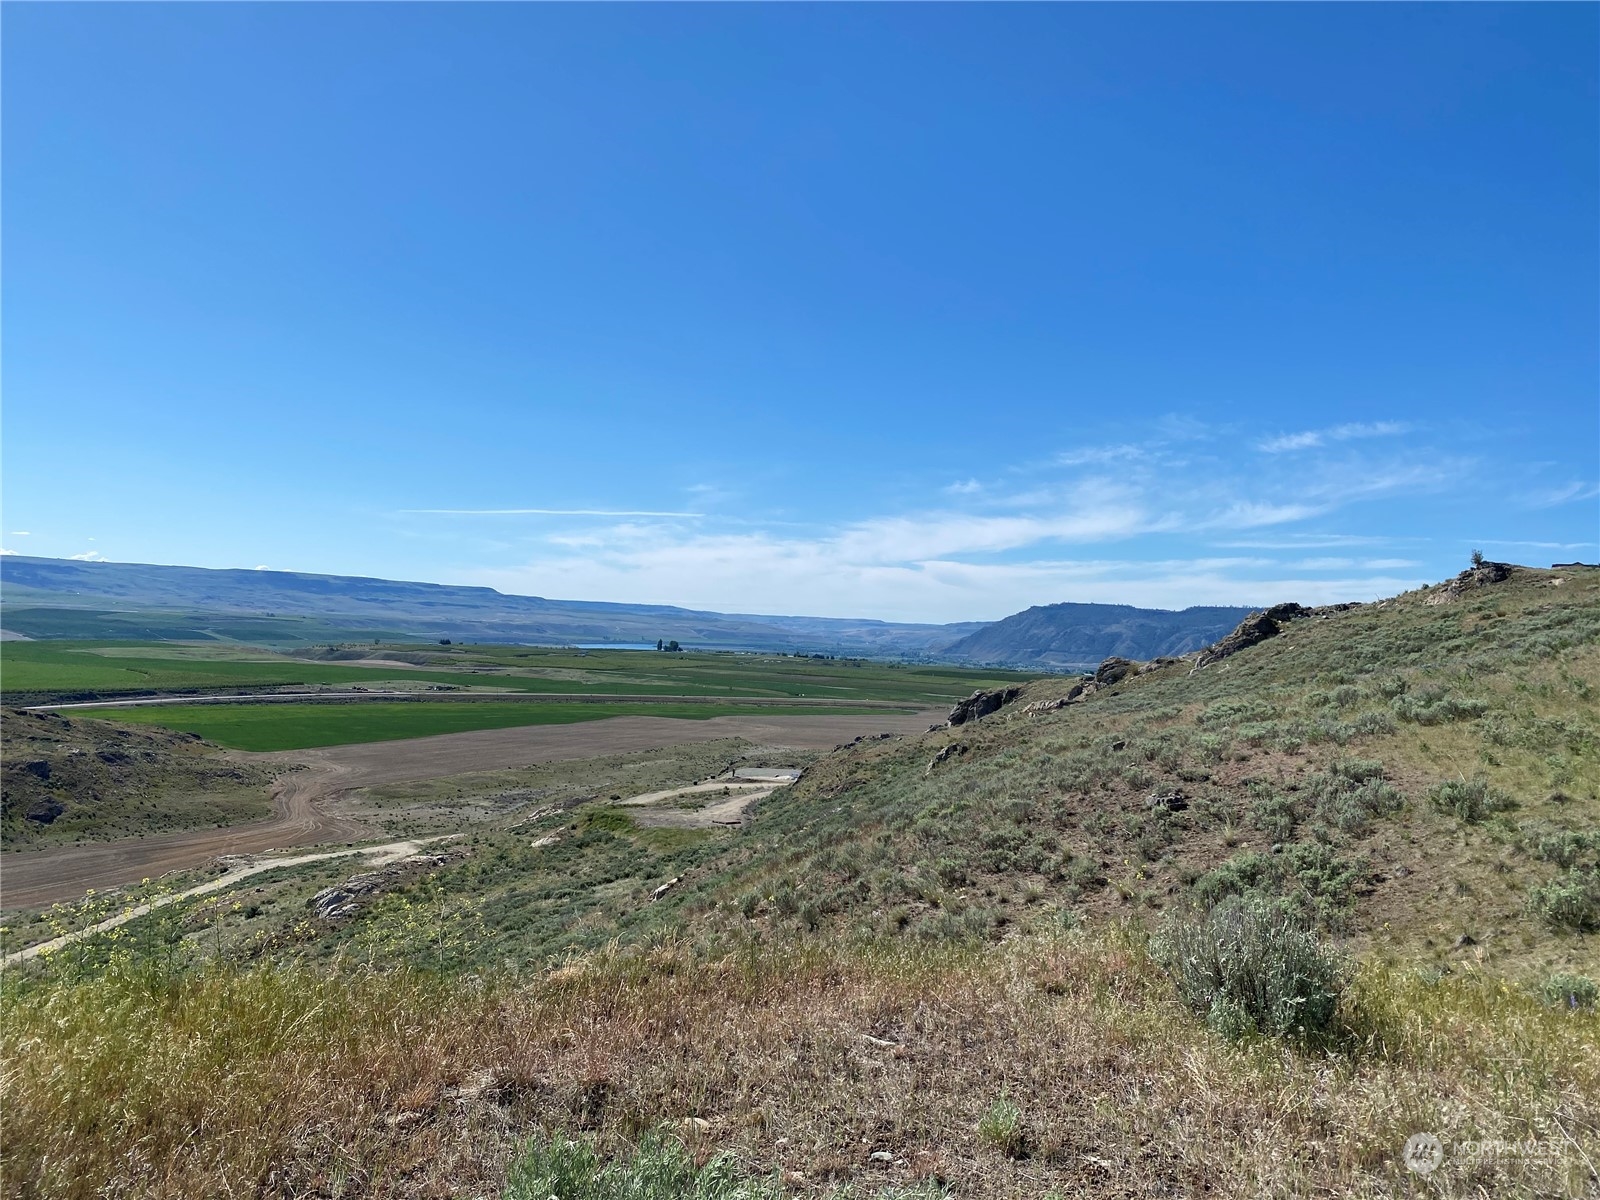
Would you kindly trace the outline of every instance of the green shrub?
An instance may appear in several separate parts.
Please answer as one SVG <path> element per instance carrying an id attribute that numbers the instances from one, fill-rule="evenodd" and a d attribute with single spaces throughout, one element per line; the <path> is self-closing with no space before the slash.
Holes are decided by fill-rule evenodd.
<path id="1" fill-rule="evenodd" d="M 1379 710 L 1371 710 L 1358 715 L 1350 724 L 1356 736 L 1375 736 L 1393 733 L 1397 727 L 1395 719 L 1390 712 Z"/>
<path id="2" fill-rule="evenodd" d="M 1561 830 L 1548 825 L 1524 823 L 1519 830 L 1523 847 L 1538 858 L 1564 868 L 1572 867 L 1586 856 L 1600 851 L 1600 830 L 1584 831 Z"/>
<path id="3" fill-rule="evenodd" d="M 1318 1041 L 1333 1031 L 1345 973 L 1342 961 L 1284 906 L 1259 897 L 1247 895 L 1228 899 L 1206 913 L 1175 923 L 1153 943 L 1155 956 L 1174 981 L 1181 1000 L 1223 1036 L 1233 1040 L 1254 1033 Z"/>
<path id="4" fill-rule="evenodd" d="M 1203 727 L 1216 726 L 1235 726 L 1244 722 L 1269 718 L 1272 714 L 1271 710 L 1260 701 L 1250 700 L 1241 701 L 1229 699 L 1216 701 L 1208 705 L 1197 717 L 1197 723 Z"/>
<path id="5" fill-rule="evenodd" d="M 1248 852 L 1233 857 L 1200 877 L 1193 886 L 1193 900 L 1204 908 L 1214 907 L 1230 897 L 1238 896 L 1256 889 L 1272 877 L 1274 865 L 1271 856 L 1256 852 Z"/>
<path id="6" fill-rule="evenodd" d="M 977 1132 L 982 1142 L 1010 1157 L 1020 1157 L 1023 1149 L 1023 1134 L 1022 1115 L 1019 1107 L 1003 1094 L 985 1109 L 978 1123 Z"/>
<path id="7" fill-rule="evenodd" d="M 655 1133 L 646 1138 L 633 1156 L 603 1165 L 591 1145 L 557 1138 L 539 1138 L 529 1143 L 509 1172 L 504 1200 L 779 1200 L 783 1193 L 780 1187 L 744 1178 L 730 1155 L 719 1155 L 697 1170 L 692 1154 L 681 1144 Z"/>
<path id="8" fill-rule="evenodd" d="M 781 917 L 791 917 L 798 911 L 801 902 L 794 886 L 785 879 L 775 890 L 771 897 L 776 913 Z"/>
<path id="9" fill-rule="evenodd" d="M 1366 860 L 1344 858 L 1328 845 L 1318 842 L 1303 842 L 1287 845 L 1275 863 L 1275 869 L 1291 899 L 1305 914 L 1330 927 L 1341 926 L 1347 910 L 1353 906 L 1357 887 L 1368 871 Z"/>
<path id="10" fill-rule="evenodd" d="M 1586 932 L 1600 929 L 1600 868 L 1571 868 L 1547 884 L 1535 886 L 1529 890 L 1527 905 L 1529 911 L 1553 929 Z"/>
<path id="11" fill-rule="evenodd" d="M 1429 793 L 1430 802 L 1440 811 L 1453 814 L 1460 820 L 1475 823 L 1494 813 L 1514 807 L 1514 802 L 1510 795 L 1491 786 L 1482 777 L 1469 780 L 1446 780 L 1435 786 Z"/>
<path id="12" fill-rule="evenodd" d="M 1572 1010 L 1587 1010 L 1595 1008 L 1600 998 L 1600 984 L 1585 976 L 1557 972 L 1544 980 L 1537 991 L 1547 1003 Z"/>
<path id="13" fill-rule="evenodd" d="M 1269 794 L 1255 798 L 1250 805 L 1249 814 L 1251 823 L 1269 837 L 1274 843 L 1287 841 L 1292 837 L 1299 815 L 1295 801 L 1290 797 Z"/>
<path id="14" fill-rule="evenodd" d="M 1383 763 L 1369 760 L 1349 759 L 1334 763 L 1327 772 L 1312 776 L 1307 782 L 1307 790 L 1315 805 L 1315 816 L 1323 823 L 1353 836 L 1365 833 L 1371 818 L 1399 811 L 1405 801 L 1403 795 L 1383 779 Z"/>
<path id="15" fill-rule="evenodd" d="M 1419 692 L 1400 694 L 1390 703 L 1394 714 L 1402 720 L 1424 725 L 1444 724 L 1479 717 L 1489 710 L 1487 702 L 1477 699 L 1458 697 L 1439 689 L 1430 689 Z"/>

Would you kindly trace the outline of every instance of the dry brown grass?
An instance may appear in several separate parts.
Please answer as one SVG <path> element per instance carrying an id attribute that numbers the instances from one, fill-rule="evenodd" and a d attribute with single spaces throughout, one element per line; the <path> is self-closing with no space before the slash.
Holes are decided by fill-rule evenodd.
<path id="1" fill-rule="evenodd" d="M 685 1130 L 698 1152 L 732 1151 L 756 1173 L 779 1172 L 800 1193 L 938 1177 L 963 1197 L 1164 1195 L 1576 1195 L 1600 1185 L 1600 1017 L 1551 1010 L 1495 981 L 1471 977 L 1434 984 L 1369 969 L 1353 988 L 1346 1048 L 1331 1056 L 1306 1055 L 1269 1041 L 1230 1047 L 1182 1010 L 1135 937 L 1022 941 L 983 950 L 829 947 L 817 942 L 748 948 L 712 961 L 675 946 L 601 955 L 542 976 L 489 982 L 408 975 L 217 968 L 169 979 L 133 965 L 89 981 L 13 986 L 4 1006 L 4 1186 L 10 1196 L 427 1196 L 495 1194 L 521 1139 L 536 1130 L 591 1135 L 613 1150 L 665 1121 Z M 1407 1135 L 1435 1131 L 1447 1146 L 1446 1165 L 1423 1187 L 1399 1162 Z M 976 1130 L 984 1111 L 1003 1094 L 1020 1108 L 1020 1147 L 1009 1156 Z M 1532 1140 L 1543 1159 L 1461 1153 L 1462 1140 Z"/>

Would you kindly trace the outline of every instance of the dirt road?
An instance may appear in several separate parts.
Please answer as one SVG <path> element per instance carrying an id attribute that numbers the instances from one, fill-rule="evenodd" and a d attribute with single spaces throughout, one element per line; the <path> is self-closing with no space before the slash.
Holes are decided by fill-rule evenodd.
<path id="1" fill-rule="evenodd" d="M 661 825 L 690 828 L 740 824 L 744 813 L 751 805 L 769 796 L 780 787 L 788 786 L 788 782 L 740 782 L 728 779 L 635 796 L 620 802 L 622 806 L 644 807 L 646 811 L 634 815 L 640 825 Z M 670 802 L 686 797 L 697 802 L 701 796 L 714 797 L 697 809 L 674 806 Z"/>
<path id="2" fill-rule="evenodd" d="M 355 855 L 369 856 L 372 868 L 403 860 L 419 854 L 424 844 L 446 839 L 431 838 L 404 841 L 375 846 L 285 857 L 242 860 L 217 878 L 190 889 L 162 896 L 147 903 L 138 905 L 88 927 L 7 955 L 1 960 L 5 966 L 49 953 L 67 944 L 119 926 L 171 903 L 222 890 L 241 880 L 264 872 L 307 863 Z"/>
<path id="3" fill-rule="evenodd" d="M 883 732 L 919 734 L 944 713 L 930 711 L 911 715 L 887 713 L 840 716 L 721 716 L 705 720 L 629 716 L 578 724 L 487 730 L 299 751 L 239 756 L 259 764 L 305 765 L 307 769 L 285 773 L 274 789 L 274 816 L 261 821 L 119 841 L 0 855 L 0 908 L 28 908 L 79 899 L 88 888 L 103 890 L 205 863 L 222 854 L 257 854 L 272 849 L 356 840 L 374 836 L 364 825 L 328 815 L 322 804 L 337 793 L 354 788 L 446 777 L 465 773 L 633 752 L 693 742 L 738 737 L 759 745 L 826 750 L 860 735 Z"/>

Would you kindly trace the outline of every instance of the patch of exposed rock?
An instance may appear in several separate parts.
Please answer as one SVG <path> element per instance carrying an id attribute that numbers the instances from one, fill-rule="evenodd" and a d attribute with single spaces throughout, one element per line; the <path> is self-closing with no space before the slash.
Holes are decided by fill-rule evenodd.
<path id="1" fill-rule="evenodd" d="M 1184 791 L 1177 789 L 1171 789 L 1152 794 L 1148 799 L 1148 805 L 1153 811 L 1158 810 L 1170 813 L 1177 813 L 1189 809 L 1189 799 Z"/>
<path id="2" fill-rule="evenodd" d="M 1429 605 L 1440 605 L 1454 602 L 1467 592 L 1502 582 L 1510 578 L 1514 568 L 1511 564 L 1485 561 L 1473 566 L 1435 588 L 1424 602 Z"/>
<path id="3" fill-rule="evenodd" d="M 1200 652 L 1196 660 L 1195 669 L 1199 669 L 1230 656 L 1279 634 L 1282 627 L 1266 612 L 1259 612 L 1249 616 L 1227 637 Z"/>
<path id="4" fill-rule="evenodd" d="M 1039 714 L 1058 710 L 1067 706 L 1071 701 L 1071 695 L 1052 699 L 1036 701 L 1028 705 L 1022 710 L 1025 715 Z M 1074 694 L 1081 692 L 1081 684 L 1074 688 Z"/>
<path id="5" fill-rule="evenodd" d="M 1181 657 L 1160 656 L 1140 666 L 1137 673 L 1143 675 L 1188 661 Z"/>
<path id="6" fill-rule="evenodd" d="M 996 711 L 1020 695 L 1021 689 L 1018 685 L 989 691 L 977 690 L 970 696 L 958 702 L 952 709 L 947 724 L 953 727 L 977 720 Z"/>
<path id="7" fill-rule="evenodd" d="M 315 918 L 329 923 L 345 920 L 355 915 L 372 900 L 408 882 L 421 871 L 432 870 L 452 860 L 451 855 L 418 855 L 376 871 L 355 875 L 338 885 L 320 890 L 307 902 Z"/>
<path id="8" fill-rule="evenodd" d="M 1137 664 L 1125 657 L 1113 656 L 1105 659 L 1096 670 L 1092 680 L 1100 688 L 1111 687 L 1136 669 Z"/>
<path id="9" fill-rule="evenodd" d="M 953 743 L 946 746 L 936 753 L 930 761 L 926 773 L 931 774 L 937 767 L 953 758 L 965 755 L 968 751 L 968 747 L 961 743 Z"/>

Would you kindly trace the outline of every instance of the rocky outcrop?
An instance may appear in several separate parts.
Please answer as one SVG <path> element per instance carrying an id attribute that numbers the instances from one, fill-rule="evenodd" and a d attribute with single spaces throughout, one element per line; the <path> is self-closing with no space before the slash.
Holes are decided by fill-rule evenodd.
<path id="1" fill-rule="evenodd" d="M 963 756 L 968 752 L 968 748 L 965 744 L 953 743 L 941 749 L 930 761 L 926 773 L 930 774 L 940 765 L 956 757 Z"/>
<path id="2" fill-rule="evenodd" d="M 60 800 L 54 797 L 46 797 L 34 802 L 25 813 L 25 820 L 42 825 L 50 825 L 65 812 L 65 806 Z"/>
<path id="3" fill-rule="evenodd" d="M 1281 632 L 1279 624 L 1264 611 L 1250 615 L 1227 637 L 1200 652 L 1196 660 L 1195 669 L 1199 669 L 1228 657 L 1277 635 Z"/>
<path id="4" fill-rule="evenodd" d="M 331 923 L 345 920 L 357 914 L 372 900 L 407 883 L 419 874 L 443 865 L 452 859 L 452 855 L 416 855 L 378 871 L 355 875 L 338 885 L 320 890 L 307 902 L 315 919 Z"/>
<path id="5" fill-rule="evenodd" d="M 1265 610 L 1265 616 L 1280 624 L 1295 619 L 1310 616 L 1313 610 L 1296 602 L 1285 602 L 1271 607 Z"/>
<path id="6" fill-rule="evenodd" d="M 1476 564 L 1435 588 L 1424 602 L 1429 605 L 1439 605 L 1453 602 L 1469 591 L 1503 582 L 1511 577 L 1514 567 L 1510 564 L 1484 560 Z"/>
<path id="7" fill-rule="evenodd" d="M 1118 656 L 1112 656 L 1103 660 L 1095 672 L 1093 679 L 1096 685 L 1102 688 L 1114 685 L 1134 670 L 1137 664 L 1126 658 Z"/>
<path id="8" fill-rule="evenodd" d="M 1020 687 L 1013 686 L 989 691 L 977 690 L 952 708 L 947 724 L 953 727 L 977 720 L 996 711 L 1016 698 L 1022 692 Z"/>

